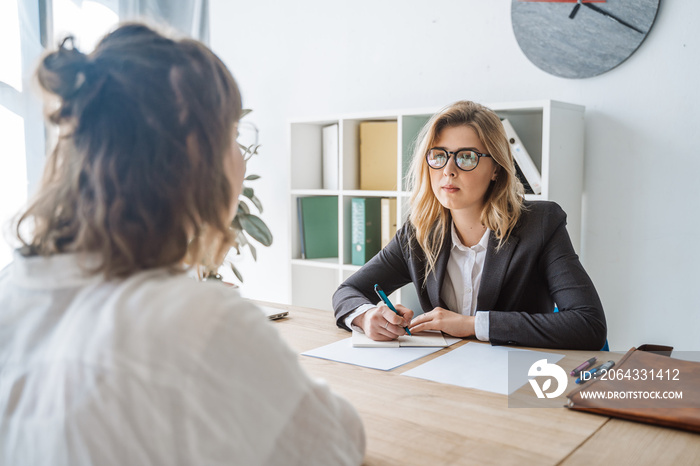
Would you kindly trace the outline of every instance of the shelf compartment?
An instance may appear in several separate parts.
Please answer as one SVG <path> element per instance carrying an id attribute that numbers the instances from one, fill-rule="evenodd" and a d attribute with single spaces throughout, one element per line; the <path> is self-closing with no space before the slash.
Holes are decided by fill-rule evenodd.
<path id="1" fill-rule="evenodd" d="M 399 130 L 401 165 L 401 190 L 406 191 L 408 188 L 408 176 L 410 167 L 416 146 L 419 142 L 418 139 L 419 133 L 432 116 L 432 114 L 424 114 L 422 115 L 402 115 L 400 119 L 401 123 Z"/>
<path id="2" fill-rule="evenodd" d="M 340 177 L 341 184 L 340 186 L 342 190 L 360 190 L 360 124 L 364 122 L 396 122 L 398 127 L 398 121 L 396 116 L 390 117 L 385 117 L 379 116 L 375 118 L 345 119 L 341 120 L 340 127 L 340 155 L 341 159 L 340 168 L 341 172 Z M 399 178 L 399 170 L 397 169 L 396 173 L 386 175 L 396 177 L 397 187 L 401 186 Z M 397 134 L 397 144 L 401 144 L 399 143 Z M 396 157 L 395 153 L 390 155 Z"/>
<path id="3" fill-rule="evenodd" d="M 290 201 L 291 223 L 290 239 L 291 245 L 291 258 L 294 260 L 309 260 L 325 262 L 333 260 L 336 264 L 340 264 L 340 248 L 338 251 L 338 256 L 327 258 L 317 258 L 307 259 L 302 256 L 302 240 L 299 221 L 299 211 L 298 200 L 306 198 L 332 198 L 338 208 L 338 213 L 340 208 L 339 201 L 339 196 L 335 195 L 326 195 L 328 191 L 319 191 L 325 195 L 311 196 L 293 194 Z M 339 217 L 326 212 L 316 212 L 316 215 L 321 215 L 329 218 L 324 219 L 324 225 L 335 225 L 335 230 L 338 230 L 339 222 Z M 340 241 L 339 233 L 335 233 L 335 241 Z M 310 192 L 305 190 L 299 190 L 299 192 Z"/>
<path id="4" fill-rule="evenodd" d="M 290 168 L 291 174 L 291 190 L 323 189 L 323 128 L 329 125 L 338 124 L 338 120 L 327 120 L 325 121 L 290 123 L 290 144 L 292 153 L 295 154 L 295 159 Z"/>

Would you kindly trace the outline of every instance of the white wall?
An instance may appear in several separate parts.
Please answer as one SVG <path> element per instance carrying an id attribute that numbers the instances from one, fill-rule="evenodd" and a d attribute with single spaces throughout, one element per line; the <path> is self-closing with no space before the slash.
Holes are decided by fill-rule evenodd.
<path id="1" fill-rule="evenodd" d="M 244 294 L 257 299 L 288 301 L 290 274 L 287 264 L 289 239 L 287 120 L 302 117 L 315 117 L 346 112 L 441 106 L 459 99 L 492 102 L 543 99 L 554 99 L 586 105 L 585 171 L 582 260 L 597 287 L 607 313 L 611 349 L 625 350 L 646 342 L 674 345 L 677 349 L 700 350 L 700 186 L 699 123 L 700 32 L 695 23 L 700 16 L 700 2 L 662 0 L 655 26 L 639 50 L 621 66 L 597 78 L 568 80 L 550 76 L 532 65 L 518 48 L 510 23 L 510 1 L 463 0 L 441 1 L 396 0 L 339 2 L 300 0 L 292 2 L 211 0 L 211 45 L 233 71 L 244 93 L 244 105 L 256 109 L 251 119 L 261 128 L 261 155 L 249 163 L 249 171 L 264 177 L 254 185 L 266 209 L 264 216 L 276 238 L 271 249 L 260 248 L 258 264 L 246 260 L 240 265 L 245 277 Z"/>

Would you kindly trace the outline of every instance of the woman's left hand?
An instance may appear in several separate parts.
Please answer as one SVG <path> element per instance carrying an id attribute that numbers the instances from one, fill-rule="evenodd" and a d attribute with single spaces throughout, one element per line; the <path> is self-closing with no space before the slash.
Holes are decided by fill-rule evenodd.
<path id="1" fill-rule="evenodd" d="M 465 316 L 437 306 L 433 310 L 418 316 L 411 322 L 409 329 L 413 332 L 419 332 L 427 330 L 438 330 L 455 337 L 469 337 L 475 335 L 475 316 Z"/>

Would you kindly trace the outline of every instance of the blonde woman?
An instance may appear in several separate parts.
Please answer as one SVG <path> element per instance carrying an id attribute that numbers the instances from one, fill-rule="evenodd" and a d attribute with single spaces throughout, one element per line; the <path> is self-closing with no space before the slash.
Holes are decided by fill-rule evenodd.
<path id="1" fill-rule="evenodd" d="M 405 333 L 404 326 L 412 331 L 439 330 L 455 337 L 472 337 L 498 345 L 510 344 L 534 347 L 601 350 L 606 340 L 606 323 L 602 306 L 594 286 L 575 253 L 566 229 L 566 214 L 553 202 L 525 202 L 522 197 L 523 189 L 515 174 L 514 163 L 502 124 L 494 111 L 476 103 L 461 100 L 434 115 L 421 132 L 412 163 L 410 174 L 412 186 L 411 207 L 408 220 L 386 247 L 339 287 L 332 299 L 338 327 L 363 331 L 374 340 L 392 340 Z M 396 304 L 398 315 L 378 301 L 373 289 L 374 284 L 380 284 L 387 294 L 410 282 L 416 286 L 423 313 L 414 318 L 414 310 Z"/>
<path id="2" fill-rule="evenodd" d="M 246 164 L 235 140 L 242 99 L 235 81 L 222 62 L 201 43 L 188 39 L 172 40 L 142 25 L 128 24 L 107 35 L 88 56 L 78 51 L 69 39 L 43 59 L 38 70 L 39 84 L 52 96 L 50 120 L 61 129 L 58 144 L 48 159 L 40 192 L 21 217 L 19 230 L 24 244 L 11 265 L 0 273 L 0 465 L 44 465 L 361 464 L 366 443 L 360 417 L 348 402 L 308 377 L 259 309 L 222 284 L 196 282 L 186 277 L 184 263 L 214 265 L 231 243 L 229 225 L 237 209 Z"/>

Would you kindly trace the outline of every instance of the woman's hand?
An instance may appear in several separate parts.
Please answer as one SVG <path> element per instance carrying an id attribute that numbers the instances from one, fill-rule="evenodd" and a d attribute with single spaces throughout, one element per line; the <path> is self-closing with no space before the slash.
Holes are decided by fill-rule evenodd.
<path id="1" fill-rule="evenodd" d="M 427 330 L 438 330 L 455 337 L 469 337 L 475 335 L 475 316 L 465 316 L 436 306 L 432 311 L 418 316 L 411 322 L 410 327 L 411 332 L 419 332 Z"/>
<path id="2" fill-rule="evenodd" d="M 395 307 L 400 315 L 396 314 L 384 304 L 380 306 L 369 310 L 358 316 L 353 320 L 352 324 L 362 328 L 366 335 L 373 340 L 378 341 L 390 341 L 406 334 L 404 327 L 408 326 L 413 318 L 414 312 L 398 303 Z"/>

